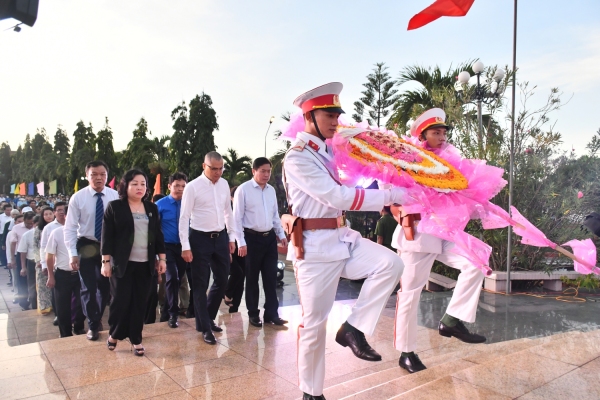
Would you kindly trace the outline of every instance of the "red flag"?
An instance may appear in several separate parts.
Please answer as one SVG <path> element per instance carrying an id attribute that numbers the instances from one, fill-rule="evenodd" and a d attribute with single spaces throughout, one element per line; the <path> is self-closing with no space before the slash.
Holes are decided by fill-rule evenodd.
<path id="1" fill-rule="evenodd" d="M 475 0 L 436 0 L 435 2 L 425 9 L 411 18 L 409 22 L 407 30 L 411 30 L 419 28 L 443 16 L 465 16 Z"/>
<path id="2" fill-rule="evenodd" d="M 114 189 L 115 183 L 115 181 L 116 177 L 112 177 L 114 178 L 109 182 L 108 186 L 113 189 Z"/>

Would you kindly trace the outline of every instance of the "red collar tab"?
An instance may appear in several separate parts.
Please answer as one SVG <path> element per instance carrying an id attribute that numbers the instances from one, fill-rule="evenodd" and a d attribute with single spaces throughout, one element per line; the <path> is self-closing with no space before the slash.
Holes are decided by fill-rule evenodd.
<path id="1" fill-rule="evenodd" d="M 339 95 L 335 94 L 327 94 L 325 95 L 319 96 L 306 101 L 302 104 L 302 108 L 303 114 L 314 110 L 328 108 L 337 108 L 341 107 L 339 99 Z"/>
<path id="2" fill-rule="evenodd" d="M 319 146 L 315 143 L 313 141 L 309 141 L 308 144 L 309 147 L 315 151 L 317 151 L 318 152 L 320 148 L 320 146 Z"/>

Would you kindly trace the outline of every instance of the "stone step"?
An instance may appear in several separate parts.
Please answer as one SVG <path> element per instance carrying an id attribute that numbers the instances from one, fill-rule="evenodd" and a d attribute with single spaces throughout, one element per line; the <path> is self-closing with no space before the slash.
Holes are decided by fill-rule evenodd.
<path id="1" fill-rule="evenodd" d="M 428 368 L 426 371 L 411 375 L 399 367 L 396 360 L 388 361 L 378 365 L 379 371 L 327 387 L 324 391 L 325 397 L 329 399 L 383 399 L 399 397 L 419 398 L 418 393 L 424 394 L 440 387 L 449 387 L 454 385 L 467 397 L 494 398 L 498 393 L 485 389 L 476 387 L 452 376 L 456 372 L 491 363 L 497 359 L 509 356 L 515 353 L 528 351 L 536 347 L 541 347 L 555 341 L 576 337 L 583 335 L 590 337 L 600 337 L 600 331 L 596 331 L 584 333 L 573 331 L 552 336 L 529 339 L 528 338 L 490 344 L 471 345 L 456 341 L 441 345 L 419 353 L 420 358 Z M 538 348 L 533 353 L 540 352 Z"/>

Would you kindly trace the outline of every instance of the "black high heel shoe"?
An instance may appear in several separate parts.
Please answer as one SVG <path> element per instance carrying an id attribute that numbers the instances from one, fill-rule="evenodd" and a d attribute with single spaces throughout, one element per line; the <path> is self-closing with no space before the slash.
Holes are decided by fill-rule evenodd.
<path id="1" fill-rule="evenodd" d="M 139 349 L 134 347 L 136 345 L 131 344 L 131 348 L 136 356 L 144 356 L 145 352 L 145 350 L 143 346 L 140 348 Z"/>
<path id="2" fill-rule="evenodd" d="M 114 351 L 116 347 L 118 342 L 112 342 L 109 340 L 110 338 L 109 336 L 109 339 L 107 339 L 107 346 L 108 350 L 113 351 Z"/>

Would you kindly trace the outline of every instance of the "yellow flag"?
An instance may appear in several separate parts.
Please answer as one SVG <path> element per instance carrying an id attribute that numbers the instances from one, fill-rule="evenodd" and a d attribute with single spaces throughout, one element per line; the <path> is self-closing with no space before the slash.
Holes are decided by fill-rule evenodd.
<path id="1" fill-rule="evenodd" d="M 16 195 L 20 194 L 20 186 L 21 185 L 17 184 L 15 186 L 14 194 Z"/>
<path id="2" fill-rule="evenodd" d="M 78 185 L 78 178 L 75 183 L 74 190 L 74 192 L 77 192 L 79 190 Z"/>

